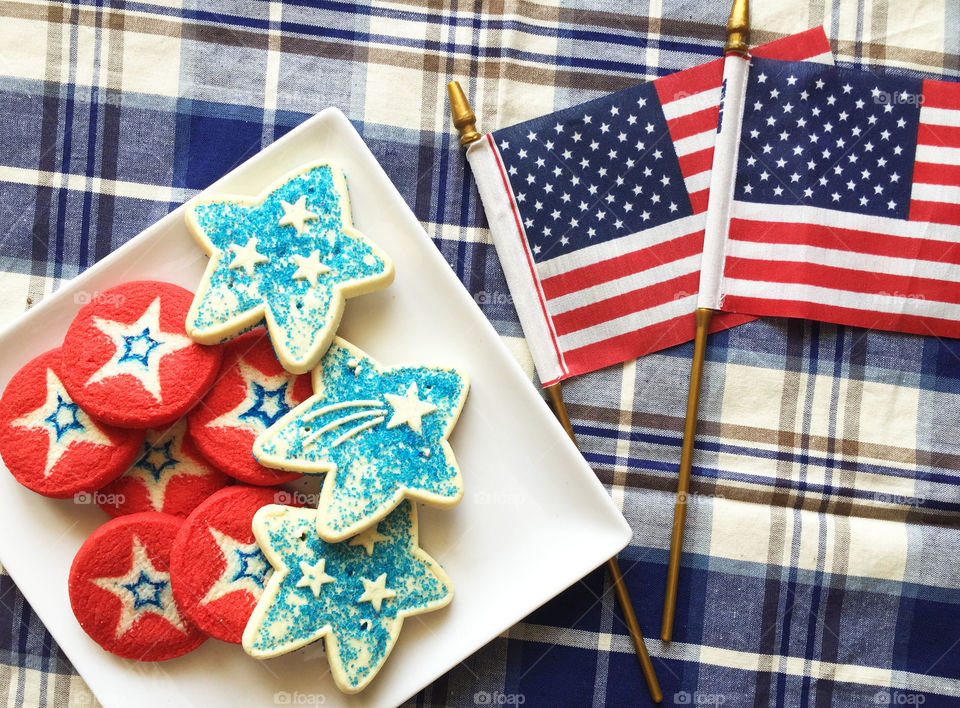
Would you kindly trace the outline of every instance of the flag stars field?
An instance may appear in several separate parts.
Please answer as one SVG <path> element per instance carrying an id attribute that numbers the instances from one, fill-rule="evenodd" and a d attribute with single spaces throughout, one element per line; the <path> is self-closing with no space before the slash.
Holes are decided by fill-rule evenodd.
<path id="1" fill-rule="evenodd" d="M 645 95 L 634 99 L 615 95 L 591 105 L 557 113 L 550 121 L 520 126 L 508 133 L 502 130 L 497 142 L 509 180 L 525 191 L 515 194 L 521 223 L 530 242 L 530 250 L 536 260 L 552 258 L 586 244 L 650 228 L 689 214 L 691 209 L 660 105 Z M 564 182 L 562 187 L 537 177 L 540 169 Z M 512 151 L 509 146 L 519 139 L 526 151 Z M 632 92 L 655 93 L 651 87 L 638 87 Z M 536 199 L 533 210 L 528 206 L 531 198 Z M 550 141 L 539 137 L 548 132 Z M 597 230 L 588 224 L 604 226 Z"/>
<path id="2" fill-rule="evenodd" d="M 880 90 L 866 74 L 847 80 L 839 70 L 822 71 L 812 66 L 786 76 L 777 70 L 777 62 L 754 59 L 762 70 L 751 75 L 744 104 L 753 109 L 744 112 L 744 125 L 735 195 L 740 199 L 847 209 L 866 214 L 905 217 L 910 201 L 908 182 L 899 183 L 900 173 L 910 173 L 914 152 L 903 150 L 903 143 L 910 143 L 905 126 L 916 123 L 919 106 L 906 86 L 888 94 Z M 777 129 L 777 116 L 790 115 L 798 127 L 821 124 L 820 131 L 794 135 L 788 128 Z M 807 145 L 823 144 L 826 135 L 831 143 L 810 157 L 805 154 Z M 864 166 L 851 175 L 843 167 Z"/>

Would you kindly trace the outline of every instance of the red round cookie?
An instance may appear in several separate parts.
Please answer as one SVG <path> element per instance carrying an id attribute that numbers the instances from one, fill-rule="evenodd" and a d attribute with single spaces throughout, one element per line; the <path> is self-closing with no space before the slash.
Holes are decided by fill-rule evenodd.
<path id="1" fill-rule="evenodd" d="M 155 511 L 185 517 L 212 494 L 231 483 L 231 479 L 208 463 L 194 444 L 188 432 L 186 419 L 184 418 L 165 430 L 148 429 L 139 459 L 121 477 L 109 484 L 94 495 L 99 506 L 112 517 L 147 511 Z"/>
<path id="2" fill-rule="evenodd" d="M 174 542 L 170 563 L 173 590 L 177 603 L 196 625 L 212 636 L 227 642 L 239 644 L 245 627 L 262 592 L 272 568 L 255 541 L 251 525 L 254 514 L 264 505 L 290 502 L 290 495 L 282 490 L 238 485 L 218 491 L 187 517 Z"/>
<path id="3" fill-rule="evenodd" d="M 67 332 L 62 348 L 64 384 L 73 399 L 92 415 L 114 425 L 137 428 L 161 427 L 174 421 L 195 405 L 214 381 L 220 362 L 220 348 L 198 345 L 187 336 L 184 323 L 193 295 L 179 286 L 155 281 L 132 281 L 99 293 L 79 311 Z"/>
<path id="4" fill-rule="evenodd" d="M 273 485 L 299 478 L 299 474 L 271 469 L 262 465 L 253 457 L 252 450 L 254 439 L 288 411 L 313 394 L 309 375 L 298 376 L 285 371 L 276 357 L 265 330 L 257 329 L 234 339 L 224 346 L 223 361 L 217 381 L 204 398 L 202 403 L 189 414 L 190 433 L 204 455 L 224 472 L 245 483 L 257 485 Z"/>
<path id="5" fill-rule="evenodd" d="M 0 400 L 0 453 L 6 466 L 21 484 L 34 491 L 49 497 L 65 498 L 94 491 L 120 476 L 135 459 L 144 436 L 142 431 L 117 428 L 94 420 L 73 401 L 62 384 L 61 349 L 52 349 L 35 358 L 18 371 L 9 381 Z"/>
<path id="6" fill-rule="evenodd" d="M 171 547 L 183 522 L 180 518 L 154 512 L 145 512 L 111 520 L 91 534 L 79 549 L 71 567 L 68 586 L 71 605 L 78 622 L 87 634 L 103 648 L 119 656 L 140 661 L 159 661 L 183 655 L 201 645 L 206 637 L 177 606 L 171 589 L 169 563 Z"/>

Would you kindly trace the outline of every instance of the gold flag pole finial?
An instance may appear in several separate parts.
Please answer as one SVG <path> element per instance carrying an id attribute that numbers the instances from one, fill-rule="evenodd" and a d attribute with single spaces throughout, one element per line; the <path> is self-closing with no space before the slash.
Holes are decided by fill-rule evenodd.
<path id="1" fill-rule="evenodd" d="M 714 310 L 706 308 L 697 308 L 695 312 L 696 327 L 684 427 L 669 556 L 660 636 L 663 642 L 670 642 L 672 638 L 678 590 L 684 531 L 695 441 L 700 391 L 706 352 L 706 344 Z M 724 49 L 725 54 L 744 55 L 748 52 L 749 24 L 749 0 L 734 0 L 726 28 L 727 40 Z"/>
<path id="2" fill-rule="evenodd" d="M 453 122 L 460 135 L 460 145 L 466 146 L 480 139 L 481 135 L 475 129 L 476 117 L 458 81 L 450 81 L 447 86 Z"/>
<path id="3" fill-rule="evenodd" d="M 724 47 L 725 54 L 733 52 L 744 53 L 748 52 L 748 44 L 750 27 L 749 22 L 749 0 L 734 0 L 726 27 L 727 41 Z"/>

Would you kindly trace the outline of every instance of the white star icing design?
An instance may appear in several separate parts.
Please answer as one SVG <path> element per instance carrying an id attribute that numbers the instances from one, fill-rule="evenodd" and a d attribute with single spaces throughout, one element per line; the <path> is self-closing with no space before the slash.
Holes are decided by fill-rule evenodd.
<path id="1" fill-rule="evenodd" d="M 161 331 L 159 321 L 161 300 L 157 296 L 134 323 L 126 324 L 97 317 L 93 317 L 93 324 L 113 341 L 116 349 L 112 357 L 88 378 L 87 385 L 122 374 L 130 374 L 137 378 L 149 394 L 158 401 L 162 401 L 159 376 L 160 362 L 164 356 L 193 345 L 193 341 L 185 335 Z"/>
<path id="2" fill-rule="evenodd" d="M 315 598 L 319 598 L 322 586 L 327 583 L 336 582 L 336 579 L 325 573 L 326 558 L 320 558 L 316 563 L 312 565 L 304 561 L 300 561 L 300 568 L 303 574 L 296 584 L 296 587 L 309 587 Z"/>
<path id="3" fill-rule="evenodd" d="M 252 236 L 243 247 L 233 243 L 230 248 L 235 253 L 234 257 L 229 266 L 231 269 L 242 268 L 247 275 L 253 275 L 255 265 L 261 263 L 266 263 L 269 259 L 265 256 L 257 251 L 258 238 Z"/>
<path id="4" fill-rule="evenodd" d="M 269 427 L 264 420 L 265 416 L 269 421 L 280 417 L 282 410 L 276 393 L 285 385 L 283 400 L 287 410 L 295 407 L 298 402 L 292 397 L 297 375 L 285 374 L 270 376 L 240 359 L 239 368 L 248 394 L 237 406 L 206 423 L 206 427 L 231 427 L 247 430 L 252 429 L 258 433 L 264 431 Z M 258 400 L 251 404 L 250 395 L 257 393 L 252 390 L 256 383 L 265 394 L 257 408 Z"/>
<path id="5" fill-rule="evenodd" d="M 121 576 L 90 579 L 90 582 L 114 594 L 122 602 L 122 609 L 114 637 L 119 638 L 128 631 L 139 618 L 148 613 L 156 614 L 164 618 L 179 631 L 186 633 L 187 631 L 179 614 L 171 590 L 169 573 L 159 571 L 153 566 L 145 549 L 138 537 L 133 537 L 131 569 Z"/>
<path id="6" fill-rule="evenodd" d="M 49 443 L 44 468 L 44 478 L 49 477 L 53 469 L 72 444 L 80 441 L 111 447 L 112 443 L 83 410 L 72 401 L 54 372 L 48 368 L 46 372 L 46 395 L 43 404 L 38 408 L 12 421 L 9 425 L 30 429 L 40 429 L 47 433 Z"/>
<path id="7" fill-rule="evenodd" d="M 358 534 L 349 541 L 349 546 L 363 546 L 368 556 L 372 555 L 376 542 L 388 541 L 387 537 L 379 533 L 375 524 L 366 530 Z"/>
<path id="8" fill-rule="evenodd" d="M 131 468 L 125 473 L 125 477 L 141 480 L 146 490 L 153 510 L 162 511 L 164 504 L 167 487 L 172 479 L 183 476 L 204 476 L 210 473 L 210 468 L 184 453 L 182 449 L 183 438 L 186 433 L 187 423 L 185 417 L 165 431 L 150 429 L 146 431 L 144 447 L 141 455 Z"/>
<path id="9" fill-rule="evenodd" d="M 298 268 L 293 274 L 293 279 L 307 279 L 311 285 L 316 285 L 318 276 L 324 273 L 330 272 L 330 268 L 320 262 L 320 251 L 314 250 L 306 257 L 294 254 L 292 258 Z"/>
<path id="10" fill-rule="evenodd" d="M 386 428 L 391 429 L 406 423 L 414 432 L 422 433 L 422 416 L 437 410 L 436 406 L 419 398 L 417 383 L 412 381 L 404 396 L 386 393 L 384 397 L 394 410 L 392 417 L 387 423 Z"/>
<path id="11" fill-rule="evenodd" d="M 375 611 L 379 612 L 383 601 L 395 598 L 396 592 L 386 587 L 387 573 L 381 573 L 374 582 L 361 577 L 364 587 L 364 591 L 360 598 L 357 600 L 358 604 L 364 602 L 370 602 Z"/>
<path id="12" fill-rule="evenodd" d="M 279 226 L 293 225 L 299 235 L 304 231 L 306 220 L 318 220 L 318 215 L 306 208 L 306 196 L 301 196 L 293 205 L 281 199 L 280 202 L 284 214 L 279 220 Z"/>
<path id="13" fill-rule="evenodd" d="M 226 563 L 224 570 L 200 601 L 201 606 L 236 591 L 247 591 L 257 599 L 261 596 L 263 589 L 273 570 L 261 552 L 257 542 L 243 543 L 209 525 L 208 530 L 217 544 Z"/>

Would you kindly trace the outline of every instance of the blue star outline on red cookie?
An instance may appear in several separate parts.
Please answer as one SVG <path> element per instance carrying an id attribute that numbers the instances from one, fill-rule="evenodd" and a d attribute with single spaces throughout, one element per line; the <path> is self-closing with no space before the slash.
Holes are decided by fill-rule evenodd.
<path id="1" fill-rule="evenodd" d="M 259 419 L 266 429 L 275 423 L 287 413 L 290 408 L 286 402 L 288 382 L 285 382 L 275 389 L 269 389 L 255 381 L 250 381 L 250 390 L 254 399 L 249 408 L 238 416 L 240 420 Z"/>
<path id="2" fill-rule="evenodd" d="M 161 343 L 151 337 L 149 328 L 144 328 L 139 334 L 122 336 L 123 344 L 124 349 L 119 358 L 118 363 L 130 361 L 137 361 L 145 367 L 150 366 L 150 355 Z"/>
<path id="3" fill-rule="evenodd" d="M 152 579 L 145 571 L 141 569 L 138 578 L 133 582 L 120 586 L 129 591 L 133 596 L 133 607 L 136 611 L 147 605 L 152 605 L 162 610 L 163 606 L 161 599 L 161 595 L 169 583 L 164 579 L 156 580 Z"/>
<path id="4" fill-rule="evenodd" d="M 144 443 L 148 448 L 134 466 L 141 468 L 151 474 L 154 480 L 159 483 L 165 470 L 176 466 L 179 462 L 173 455 L 171 448 L 174 442 L 174 438 L 170 437 L 164 444 L 156 444 Z"/>
<path id="5" fill-rule="evenodd" d="M 79 408 L 76 403 L 65 399 L 58 391 L 56 394 L 57 399 L 56 408 L 43 420 L 49 424 L 55 435 L 56 440 L 59 442 L 63 435 L 71 430 L 84 431 L 83 425 L 79 422 L 78 413 Z"/>

